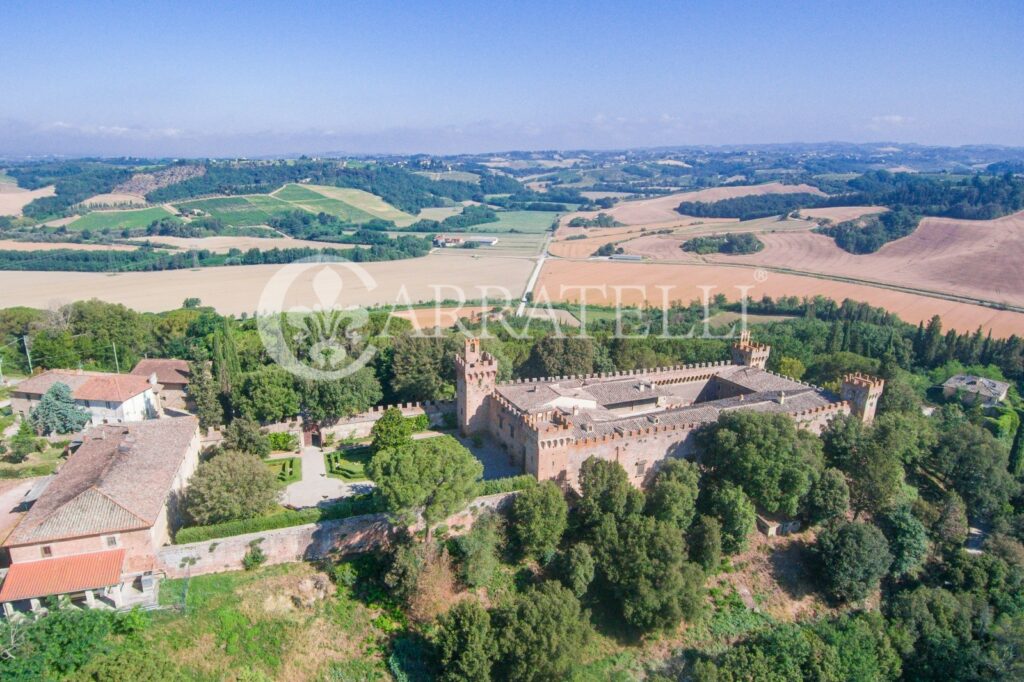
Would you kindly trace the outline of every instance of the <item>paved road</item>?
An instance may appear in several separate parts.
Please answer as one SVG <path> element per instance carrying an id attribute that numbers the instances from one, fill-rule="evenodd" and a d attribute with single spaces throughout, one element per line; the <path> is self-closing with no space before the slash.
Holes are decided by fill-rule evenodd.
<path id="1" fill-rule="evenodd" d="M 548 250 L 549 245 L 555 233 L 549 232 L 542 248 L 540 255 L 537 260 L 536 265 L 527 283 L 519 305 L 515 314 L 517 316 L 523 316 L 528 299 L 539 277 L 545 260 L 549 257 Z"/>
<path id="2" fill-rule="evenodd" d="M 371 482 L 348 483 L 340 479 L 327 476 L 325 460 L 321 449 L 314 447 L 304 447 L 299 456 L 302 462 L 302 479 L 287 486 L 282 493 L 282 503 L 296 507 L 313 507 L 335 499 L 351 496 L 369 491 L 373 487 Z"/>

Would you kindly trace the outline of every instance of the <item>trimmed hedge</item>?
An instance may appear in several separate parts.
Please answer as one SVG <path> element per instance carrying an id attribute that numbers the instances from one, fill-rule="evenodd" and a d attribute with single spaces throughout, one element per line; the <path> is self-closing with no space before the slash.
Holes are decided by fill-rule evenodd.
<path id="1" fill-rule="evenodd" d="M 333 504 L 323 507 L 294 510 L 285 510 L 264 516 L 201 526 L 196 526 L 180 529 L 175 535 L 173 544 L 182 544 L 302 525 L 329 520 L 341 519 L 384 511 L 384 506 L 381 499 L 372 493 L 342 499 Z"/>
<path id="2" fill-rule="evenodd" d="M 524 474 L 510 477 L 482 481 L 479 486 L 479 495 L 483 496 L 522 490 L 533 487 L 537 485 L 537 480 L 531 475 Z"/>

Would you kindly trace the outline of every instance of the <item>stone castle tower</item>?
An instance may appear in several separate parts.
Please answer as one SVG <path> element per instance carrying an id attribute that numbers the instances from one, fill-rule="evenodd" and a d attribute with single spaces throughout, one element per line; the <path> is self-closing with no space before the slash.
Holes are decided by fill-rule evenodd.
<path id="1" fill-rule="evenodd" d="M 883 392 L 885 381 L 882 379 L 858 373 L 845 375 L 841 387 L 841 399 L 850 402 L 853 413 L 859 417 L 863 423 L 868 424 L 872 422 L 875 416 L 878 401 Z"/>
<path id="2" fill-rule="evenodd" d="M 464 435 L 486 432 L 488 428 L 488 413 L 489 399 L 496 386 L 498 369 L 497 360 L 491 355 L 480 350 L 480 340 L 476 338 L 466 338 L 464 355 L 456 358 L 457 400 L 457 414 L 460 431 Z"/>
<path id="3" fill-rule="evenodd" d="M 749 330 L 745 330 L 741 332 L 739 341 L 733 344 L 732 349 L 732 358 L 734 364 L 765 369 L 771 349 L 768 345 L 756 343 L 752 342 Z"/>

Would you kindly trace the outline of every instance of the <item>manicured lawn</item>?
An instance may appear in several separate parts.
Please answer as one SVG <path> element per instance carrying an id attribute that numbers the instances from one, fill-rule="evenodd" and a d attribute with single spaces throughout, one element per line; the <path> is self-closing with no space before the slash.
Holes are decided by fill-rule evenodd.
<path id="1" fill-rule="evenodd" d="M 69 230 L 80 231 L 84 230 L 99 231 L 106 229 L 116 230 L 145 228 L 154 221 L 170 217 L 172 214 L 162 207 L 155 207 L 146 209 L 134 210 L 93 211 L 75 220 L 68 225 Z"/>
<path id="2" fill-rule="evenodd" d="M 368 476 L 365 471 L 365 466 L 369 461 L 372 455 L 369 445 L 350 448 L 345 448 L 331 452 L 325 453 L 326 467 L 329 476 L 352 482 L 367 480 Z"/>
<path id="3" fill-rule="evenodd" d="M 276 475 L 278 481 L 283 485 L 287 485 L 296 481 L 301 480 L 301 459 L 297 457 L 284 458 L 265 461 L 266 466 Z"/>

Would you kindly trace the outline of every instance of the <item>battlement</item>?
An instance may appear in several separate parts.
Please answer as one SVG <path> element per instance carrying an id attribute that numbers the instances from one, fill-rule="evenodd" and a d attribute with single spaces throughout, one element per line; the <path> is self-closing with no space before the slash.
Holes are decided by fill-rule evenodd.
<path id="1" fill-rule="evenodd" d="M 733 344 L 732 349 L 733 362 L 737 364 L 764 369 L 770 354 L 771 349 L 769 345 L 752 342 L 749 330 L 744 330 L 740 335 L 739 340 Z"/>
<path id="2" fill-rule="evenodd" d="M 843 383 L 872 390 L 876 390 L 880 392 L 884 387 L 884 380 L 880 378 L 857 372 L 848 374 L 843 377 Z"/>
<path id="3" fill-rule="evenodd" d="M 864 423 L 871 423 L 874 418 L 878 401 L 884 390 L 885 380 L 858 372 L 844 375 L 841 387 L 841 398 L 850 403 L 853 412 L 859 416 Z"/>
<path id="4" fill-rule="evenodd" d="M 659 367 L 575 375 L 540 377 L 542 378 L 524 378 L 511 380 L 497 383 L 498 386 L 507 386 L 523 384 L 536 384 L 555 383 L 565 381 L 582 381 L 606 379 L 611 380 L 635 377 L 650 377 L 657 374 L 665 374 L 709 368 L 724 368 L 734 365 L 727 361 L 718 361 Z M 698 380 L 709 376 L 702 374 L 693 376 L 693 380 Z M 662 381 L 654 380 L 654 383 L 662 383 Z M 689 376 L 682 378 L 688 380 Z M 669 381 L 668 377 L 664 381 Z"/>

